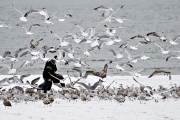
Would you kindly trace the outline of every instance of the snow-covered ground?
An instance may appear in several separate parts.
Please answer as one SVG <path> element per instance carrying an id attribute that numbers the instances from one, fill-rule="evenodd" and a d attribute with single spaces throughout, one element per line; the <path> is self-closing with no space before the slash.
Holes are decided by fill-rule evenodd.
<path id="1" fill-rule="evenodd" d="M 130 101 L 128 98 L 124 103 L 118 103 L 114 100 L 99 100 L 96 96 L 88 102 L 84 102 L 79 99 L 77 101 L 70 101 L 56 98 L 52 105 L 53 106 L 44 106 L 42 100 L 35 102 L 28 102 L 26 105 L 25 102 L 17 103 L 11 102 L 12 107 L 5 109 L 4 105 L 2 100 L 0 100 L 0 120 L 11 120 L 9 119 L 18 120 L 30 120 L 28 119 L 37 120 L 59 120 L 61 119 L 68 120 L 121 120 L 119 119 L 126 120 L 137 120 L 137 119 L 141 120 L 145 119 L 146 120 L 180 120 L 179 108 L 180 110 L 180 100 L 175 101 L 174 99 L 161 100 L 157 103 L 153 100 L 149 100 L 144 104 L 140 104 L 139 100 Z M 145 85 L 148 85 L 154 88 L 158 88 L 159 85 L 169 88 L 175 84 L 180 87 L 180 79 L 179 81 L 180 75 L 173 75 L 170 81 L 167 76 L 154 76 L 151 78 L 147 78 L 147 76 L 141 76 L 138 78 L 136 78 L 139 82 Z M 109 76 L 103 80 L 105 81 L 102 85 L 107 86 L 114 80 L 116 81 L 109 87 L 118 87 L 122 83 L 124 87 L 133 85 L 139 87 L 139 84 L 134 81 L 132 76 Z M 93 84 L 94 82 L 98 81 L 98 77 L 89 76 L 84 82 Z M 29 80 L 30 81 L 35 78 L 42 75 L 32 75 L 28 77 L 23 81 Z M 9 85 L 7 86 L 3 86 L 3 88 L 10 88 L 15 85 Z M 0 76 L 0 79 L 2 79 L 10 76 Z M 42 76 L 38 84 L 43 82 Z M 53 85 L 52 88 L 55 89 L 60 89 Z M 65 83 L 67 83 L 70 81 L 66 78 Z M 76 79 L 72 78 L 72 81 Z"/>

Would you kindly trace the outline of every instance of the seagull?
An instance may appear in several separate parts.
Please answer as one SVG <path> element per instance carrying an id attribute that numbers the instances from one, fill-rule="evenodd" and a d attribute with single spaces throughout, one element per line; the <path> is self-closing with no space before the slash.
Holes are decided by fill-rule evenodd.
<path id="1" fill-rule="evenodd" d="M 9 51 L 5 51 L 2 56 L 0 54 L 0 60 L 2 60 L 2 61 L 7 57 L 11 55 L 11 52 Z"/>
<path id="2" fill-rule="evenodd" d="M 20 57 L 27 56 L 25 55 L 30 55 L 31 56 L 31 60 L 35 61 L 35 60 L 39 59 L 40 55 L 40 50 L 32 50 L 28 49 L 20 55 Z M 32 62 L 25 61 L 28 63 L 30 63 L 31 66 L 32 64 Z"/>
<path id="3" fill-rule="evenodd" d="M 145 55 L 143 55 L 143 57 L 142 55 L 140 59 L 142 59 L 144 61 L 149 59 L 153 57 L 149 57 Z"/>
<path id="4" fill-rule="evenodd" d="M 102 78 L 102 79 L 106 77 L 108 66 L 109 65 L 105 64 L 103 70 L 99 71 L 86 71 L 86 72 L 83 77 L 82 75 L 82 78 L 85 78 L 86 79 L 88 75 L 98 76 L 98 77 Z"/>
<path id="5" fill-rule="evenodd" d="M 164 73 L 165 75 L 169 75 L 169 80 L 171 80 L 171 72 L 169 70 L 163 69 L 157 69 L 147 78 L 150 78 L 155 75 L 159 73 Z"/>
<path id="6" fill-rule="evenodd" d="M 102 15 L 104 17 L 108 15 L 113 12 L 113 9 L 109 7 L 104 6 L 100 6 L 93 9 L 99 11 L 104 11 Z"/>
<path id="7" fill-rule="evenodd" d="M 140 70 L 130 71 L 125 71 L 125 70 L 122 72 L 127 72 L 133 76 L 139 77 L 140 76 L 141 76 L 140 72 L 141 72 L 145 69 L 138 69 Z"/>
<path id="8" fill-rule="evenodd" d="M 28 30 L 24 27 L 18 24 L 16 25 L 19 27 L 25 29 L 27 35 L 32 35 L 33 33 L 32 34 L 31 30 L 33 27 L 37 27 L 41 25 L 39 24 L 34 24 L 30 25 L 29 30 Z"/>
<path id="9" fill-rule="evenodd" d="M 135 63 L 139 60 L 137 59 L 141 59 L 142 56 L 131 56 L 127 50 L 125 50 L 125 51 L 127 55 L 127 59 L 129 60 L 129 64 L 131 61 L 131 63 Z"/>
<path id="10" fill-rule="evenodd" d="M 151 32 L 146 34 L 148 35 L 146 36 L 150 37 L 151 36 L 158 37 L 160 40 L 165 42 L 167 39 L 168 38 L 164 35 L 165 36 L 161 36 L 157 33 L 155 32 Z"/>
<path id="11" fill-rule="evenodd" d="M 83 64 L 83 66 L 84 66 L 88 65 L 86 66 L 90 66 L 86 63 L 86 61 L 81 58 L 72 58 L 68 59 L 67 63 L 74 62 L 74 67 L 77 68 L 81 68 Z"/>
<path id="12" fill-rule="evenodd" d="M 56 11 L 50 17 L 46 9 L 44 8 L 42 12 L 43 12 L 43 14 L 46 14 L 44 16 L 45 17 L 45 23 L 47 23 L 47 24 L 55 24 L 50 21 L 50 20 L 57 18 L 57 17 L 54 16 L 59 10 Z M 44 12 L 43 11 L 44 11 Z M 42 14 L 42 13 L 41 13 Z"/>
<path id="13" fill-rule="evenodd" d="M 112 17 L 110 18 L 114 19 L 119 23 L 123 23 L 124 20 L 130 20 L 128 19 L 122 19 L 119 17 Z"/>
<path id="14" fill-rule="evenodd" d="M 6 106 L 11 107 L 12 107 L 11 102 L 9 100 L 5 99 L 4 98 L 3 103 L 6 109 Z"/>
<path id="15" fill-rule="evenodd" d="M 140 85 L 139 89 L 140 87 L 141 92 L 144 92 L 145 87 L 146 88 L 150 90 L 151 96 L 153 94 L 152 89 L 152 87 L 148 86 L 146 86 L 137 81 L 133 76 L 133 80 L 139 84 Z"/>
<path id="16" fill-rule="evenodd" d="M 23 80 L 25 78 L 30 76 L 32 74 L 24 74 L 19 76 L 21 77 L 19 79 L 18 76 L 14 76 L 9 78 L 9 81 L 13 81 L 15 83 L 24 83 Z"/>
<path id="17" fill-rule="evenodd" d="M 34 79 L 31 81 L 31 83 L 28 81 L 26 81 L 31 87 L 36 88 L 39 86 L 35 84 L 40 80 L 40 77 L 38 77 Z"/>
<path id="18" fill-rule="evenodd" d="M 175 41 L 178 40 L 180 37 L 180 35 L 178 35 L 172 40 L 169 36 L 170 44 L 168 47 L 173 46 L 171 45 L 176 45 L 179 44 Z"/>
<path id="19" fill-rule="evenodd" d="M 38 12 L 40 15 L 45 16 L 48 14 L 46 8 L 41 8 L 43 9 L 39 9 Z"/>
<path id="20" fill-rule="evenodd" d="M 77 82 L 77 84 L 79 84 L 86 88 L 88 90 L 94 90 L 100 85 L 101 87 L 102 83 L 103 82 L 105 82 L 100 79 L 91 86 L 90 84 L 86 85 L 85 83 L 81 82 Z"/>
<path id="21" fill-rule="evenodd" d="M 72 17 L 72 15 L 70 14 L 64 14 L 63 16 L 59 17 L 58 18 L 59 21 L 61 22 L 65 21 L 65 18 L 68 17 Z"/>
<path id="22" fill-rule="evenodd" d="M 109 49 L 109 51 L 113 53 L 114 57 L 117 57 L 115 58 L 119 59 L 123 58 L 123 56 L 122 52 L 117 53 L 117 51 L 116 53 L 113 49 Z"/>
<path id="23" fill-rule="evenodd" d="M 69 43 L 67 42 L 58 35 L 58 34 L 51 31 L 50 31 L 53 36 L 57 37 L 60 42 L 60 46 L 65 47 L 69 45 Z"/>
<path id="24" fill-rule="evenodd" d="M 116 42 L 121 42 L 122 40 L 117 36 L 112 36 L 114 37 L 109 37 L 111 38 L 107 40 L 106 45 L 112 46 L 110 45 L 112 45 Z"/>
<path id="25" fill-rule="evenodd" d="M 127 48 L 128 44 L 127 42 L 126 42 L 122 44 L 118 47 L 121 48 Z"/>
<path id="26" fill-rule="evenodd" d="M 130 45 L 129 46 L 132 50 L 136 51 L 137 50 L 139 45 L 141 45 L 141 43 L 139 41 L 138 44 L 134 46 Z"/>
<path id="27" fill-rule="evenodd" d="M 7 67 L 9 71 L 8 72 L 9 75 L 16 75 L 19 71 L 20 70 L 23 68 L 26 62 L 24 60 L 22 63 L 20 66 L 21 67 L 15 68 L 14 67 L 14 63 L 15 62 L 11 61 L 11 66 L 10 66 L 6 64 L 0 64 L 0 68 L 6 67 L 6 69 Z"/>
<path id="28" fill-rule="evenodd" d="M 171 58 L 175 58 L 179 60 L 180 59 L 180 55 L 170 54 L 166 59 L 166 61 L 170 60 Z"/>
<path id="29" fill-rule="evenodd" d="M 168 54 L 170 51 L 167 50 L 167 49 L 169 46 L 165 48 L 163 48 L 155 43 L 154 44 L 158 47 L 159 47 L 163 55 L 164 54 Z"/>
<path id="30" fill-rule="evenodd" d="M 122 9 L 124 5 L 123 5 L 120 7 L 115 11 L 114 11 L 104 20 L 101 22 L 111 22 L 111 19 L 115 19 L 118 23 L 123 23 L 123 20 L 130 20 L 128 19 L 122 19 L 119 17 L 114 17 L 114 15 Z"/>
<path id="31" fill-rule="evenodd" d="M 93 47 L 89 48 L 91 49 L 85 50 L 79 47 L 76 47 L 79 49 L 84 52 L 82 53 L 87 57 L 91 56 L 90 52 L 96 49 L 97 48 L 99 47 L 97 46 Z"/>
<path id="32" fill-rule="evenodd" d="M 20 48 L 17 50 L 16 51 L 14 55 L 15 56 L 8 56 L 10 59 L 10 61 L 17 62 L 18 61 L 18 57 L 19 53 L 27 49 L 29 47 L 22 47 L 24 48 Z"/>
<path id="33" fill-rule="evenodd" d="M 3 27 L 11 28 L 8 24 L 1 21 L 0 22 L 0 28 Z"/>
<path id="34" fill-rule="evenodd" d="M 139 41 L 142 45 L 143 43 L 146 44 L 151 43 L 151 41 L 149 37 L 148 36 L 144 36 L 139 34 L 137 35 L 136 35 L 130 38 L 131 39 L 144 39 L 146 41 Z"/>
<path id="35" fill-rule="evenodd" d="M 130 64 L 126 62 L 121 62 L 123 63 L 119 64 L 116 62 L 109 61 L 111 62 L 109 63 L 115 63 L 117 65 L 115 66 L 118 70 L 123 71 L 126 69 L 122 68 L 126 65 L 132 68 L 133 66 Z"/>
<path id="36" fill-rule="evenodd" d="M 30 42 L 30 48 L 35 49 L 43 39 L 44 38 L 39 39 L 41 40 L 35 41 L 32 39 Z"/>
<path id="37" fill-rule="evenodd" d="M 109 36 L 113 36 L 116 32 L 117 29 L 122 28 L 126 28 L 124 27 L 107 27 L 107 25 L 104 25 L 104 26 L 106 29 L 106 34 L 111 35 Z"/>
<path id="38" fill-rule="evenodd" d="M 95 29 L 96 25 L 92 27 L 89 27 L 85 29 L 83 29 L 80 25 L 76 24 L 74 25 L 78 28 L 79 28 L 81 33 L 83 37 L 88 37 L 89 33 L 91 33 L 91 36 L 90 34 L 89 38 L 93 37 L 95 33 Z"/>
<path id="39" fill-rule="evenodd" d="M 12 8 L 13 6 L 15 10 L 19 12 L 22 16 L 21 15 L 20 20 L 23 22 L 27 22 L 27 18 L 25 17 L 27 17 L 34 13 L 39 13 L 37 12 L 39 11 L 35 10 L 32 9 L 24 14 L 16 8 L 15 8 L 13 4 L 12 3 Z"/>

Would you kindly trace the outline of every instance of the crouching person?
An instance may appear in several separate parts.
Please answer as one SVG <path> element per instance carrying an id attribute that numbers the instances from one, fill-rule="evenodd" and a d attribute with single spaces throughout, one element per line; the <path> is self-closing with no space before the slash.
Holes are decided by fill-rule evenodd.
<path id="1" fill-rule="evenodd" d="M 54 59 L 50 59 L 52 60 L 47 61 L 45 65 L 43 73 L 44 83 L 43 83 L 38 86 L 42 91 L 43 89 L 45 94 L 48 90 L 50 90 L 52 86 L 52 82 L 57 85 L 58 84 L 60 85 L 58 86 L 64 87 L 65 85 L 64 83 L 60 83 L 60 79 L 61 80 L 65 78 L 61 75 L 60 74 L 56 74 L 57 69 L 56 64 L 56 60 Z"/>

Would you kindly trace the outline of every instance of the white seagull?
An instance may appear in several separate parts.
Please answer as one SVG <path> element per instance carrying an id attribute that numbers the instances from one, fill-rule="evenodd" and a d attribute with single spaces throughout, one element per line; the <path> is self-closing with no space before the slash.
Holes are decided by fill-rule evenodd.
<path id="1" fill-rule="evenodd" d="M 150 36 L 158 37 L 160 40 L 165 41 L 167 40 L 167 37 L 165 35 L 161 36 L 157 33 L 155 32 L 149 32 L 151 33 L 147 33 L 147 36 L 151 37 Z"/>
<path id="2" fill-rule="evenodd" d="M 69 43 L 67 42 L 58 35 L 58 34 L 51 31 L 50 31 L 53 36 L 57 37 L 60 42 L 60 46 L 65 47 L 69 45 Z"/>
<path id="3" fill-rule="evenodd" d="M 4 27 L 11 28 L 8 24 L 1 21 L 0 22 L 0 27 Z"/>
<path id="4" fill-rule="evenodd" d="M 68 17 L 72 17 L 72 15 L 70 14 L 64 14 L 63 16 L 59 17 L 58 18 L 59 21 L 61 22 L 65 21 L 65 18 Z"/>
<path id="5" fill-rule="evenodd" d="M 29 30 L 26 30 L 28 29 L 18 24 L 16 25 L 19 27 L 25 29 L 27 35 L 30 35 L 35 34 L 31 32 L 31 30 L 33 27 L 37 27 L 41 25 L 39 24 L 34 24 L 30 25 Z"/>
<path id="6" fill-rule="evenodd" d="M 116 59 L 120 59 L 124 57 L 123 56 L 122 52 L 116 52 L 112 49 L 109 49 L 109 51 L 113 53 L 113 54 Z"/>
<path id="7" fill-rule="evenodd" d="M 32 9 L 24 14 L 15 7 L 14 6 L 12 3 L 12 8 L 13 6 L 15 10 L 19 12 L 22 16 L 21 15 L 20 20 L 23 22 L 27 22 L 27 18 L 25 17 L 27 17 L 34 13 L 39 13 L 37 12 L 39 11 L 35 10 Z"/>
<path id="8" fill-rule="evenodd" d="M 112 8 L 104 6 L 100 6 L 93 9 L 99 11 L 104 11 L 102 15 L 104 17 L 108 15 L 113 12 L 114 12 Z"/>
<path id="9" fill-rule="evenodd" d="M 163 48 L 155 43 L 154 44 L 158 47 L 159 47 L 163 55 L 164 54 L 168 54 L 169 52 L 167 49 L 169 46 L 165 48 Z"/>

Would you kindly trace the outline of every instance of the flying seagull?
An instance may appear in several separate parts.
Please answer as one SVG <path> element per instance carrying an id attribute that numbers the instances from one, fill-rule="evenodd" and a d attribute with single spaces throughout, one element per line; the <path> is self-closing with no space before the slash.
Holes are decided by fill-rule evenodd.
<path id="1" fill-rule="evenodd" d="M 83 78 L 87 78 L 88 75 L 98 76 L 98 77 L 102 78 L 102 79 L 106 77 L 108 66 L 106 63 L 103 69 L 104 70 L 98 71 L 86 71 L 86 72 L 83 77 Z"/>
<path id="2" fill-rule="evenodd" d="M 27 18 L 25 17 L 27 17 L 34 13 L 38 13 L 38 11 L 36 10 L 30 9 L 32 10 L 30 10 L 24 14 L 19 10 L 15 7 L 14 6 L 12 3 L 12 7 L 22 15 L 20 18 L 21 21 L 23 22 L 27 22 Z"/>
<path id="3" fill-rule="evenodd" d="M 85 83 L 81 82 L 77 82 L 77 84 L 79 84 L 85 87 L 86 89 L 91 90 L 95 90 L 97 87 L 98 86 L 102 84 L 102 82 L 105 82 L 103 81 L 100 79 L 98 79 L 100 80 L 96 82 L 91 86 L 90 84 L 86 85 Z"/>
<path id="4" fill-rule="evenodd" d="M 18 24 L 16 25 L 19 27 L 25 29 L 27 35 L 32 35 L 33 33 L 32 34 L 31 30 L 33 27 L 37 27 L 41 25 L 39 24 L 34 24 L 30 25 L 29 30 L 26 30 L 28 29 Z"/>
<path id="5" fill-rule="evenodd" d="M 169 75 L 169 80 L 171 80 L 171 72 L 169 70 L 163 69 L 157 69 L 147 78 L 150 78 L 156 74 L 160 73 L 164 73 L 165 75 Z"/>

